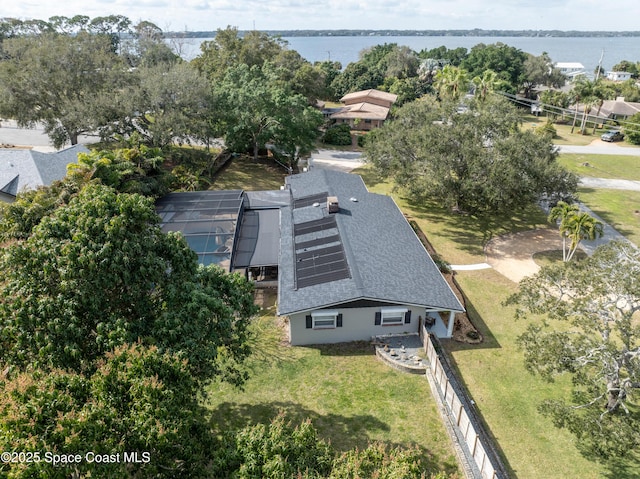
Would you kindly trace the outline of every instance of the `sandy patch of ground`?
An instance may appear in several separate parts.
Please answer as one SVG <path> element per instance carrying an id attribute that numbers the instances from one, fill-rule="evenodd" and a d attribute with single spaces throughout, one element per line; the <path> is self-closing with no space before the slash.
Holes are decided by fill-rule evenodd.
<path id="1" fill-rule="evenodd" d="M 540 268 L 533 260 L 533 254 L 538 252 L 562 249 L 562 241 L 557 229 L 545 228 L 502 236 L 492 239 L 485 247 L 487 263 L 510 280 L 518 282 L 525 277 L 537 273 Z"/>

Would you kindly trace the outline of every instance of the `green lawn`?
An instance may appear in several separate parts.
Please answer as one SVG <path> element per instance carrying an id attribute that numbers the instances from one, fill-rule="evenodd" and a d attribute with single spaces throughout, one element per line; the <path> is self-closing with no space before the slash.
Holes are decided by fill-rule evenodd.
<path id="1" fill-rule="evenodd" d="M 445 345 L 497 442 L 512 476 L 520 479 L 555 478 L 595 478 L 602 477 L 631 478 L 640 476 L 640 460 L 619 461 L 609 469 L 585 459 L 576 449 L 571 435 L 554 427 L 552 423 L 537 412 L 537 406 L 540 402 L 557 394 L 567 394 L 569 383 L 564 379 L 550 385 L 528 373 L 524 367 L 522 354 L 516 347 L 515 340 L 527 325 L 524 321 L 515 322 L 512 309 L 503 307 L 502 303 L 518 286 L 491 269 L 472 272 L 458 272 L 457 277 L 468 299 L 467 307 L 473 321 L 480 329 L 487 341 L 475 347 L 446 340 Z M 491 237 L 510 231 L 516 231 L 548 226 L 545 215 L 536 208 L 512 218 L 491 221 L 456 215 L 429 203 L 418 205 L 398 192 L 394 193 L 389 183 L 381 181 L 367 168 L 359 169 L 371 191 L 393 195 L 403 211 L 415 217 L 440 255 L 451 263 L 470 263 L 484 261 L 483 247 Z M 594 201 L 614 211 L 608 198 Z M 615 192 L 620 195 L 634 201 L 629 192 Z M 583 200 L 589 205 L 591 199 L 584 196 Z"/>
<path id="2" fill-rule="evenodd" d="M 502 306 L 503 301 L 517 286 L 492 269 L 472 272 L 460 272 L 456 277 L 469 298 L 467 306 L 472 318 L 486 339 L 483 344 L 475 346 L 446 341 L 444 346 L 450 353 L 479 410 L 497 441 L 513 476 L 522 479 L 600 478 L 609 472 L 603 467 L 587 460 L 578 453 L 571 435 L 554 427 L 551 421 L 537 412 L 537 406 L 542 400 L 565 394 L 569 383 L 563 379 L 551 385 L 528 373 L 524 368 L 522 352 L 515 347 L 515 339 L 525 330 L 526 322 L 513 320 L 513 309 Z M 624 466 L 612 472 L 614 477 L 623 478 L 637 477 L 640 472 L 637 462 L 625 475 Z"/>
<path id="3" fill-rule="evenodd" d="M 407 214 L 414 218 L 431 243 L 443 259 L 451 264 L 469 264 L 485 262 L 484 245 L 495 236 L 511 232 L 524 231 L 541 227 L 548 227 L 546 216 L 538 207 L 531 207 L 525 211 L 511 217 L 489 218 L 452 214 L 447 210 L 431 202 L 418 202 L 399 191 L 393 191 L 392 184 L 377 177 L 371 168 L 366 166 L 353 171 L 362 176 L 369 190 L 376 193 L 391 195 L 402 210 Z"/>
<path id="4" fill-rule="evenodd" d="M 364 449 L 370 441 L 378 441 L 391 446 L 417 447 L 431 472 L 442 470 L 451 473 L 458 473 L 457 462 L 451 448 L 450 440 L 443 426 L 425 377 L 398 372 L 376 358 L 371 345 L 366 342 L 316 347 L 290 347 L 283 342 L 282 332 L 273 318 L 275 310 L 264 310 L 264 315 L 254 326 L 258 333 L 256 352 L 249 362 L 250 378 L 242 391 L 227 385 L 211 385 L 208 405 L 212 414 L 211 422 L 214 429 L 220 431 L 240 428 L 246 425 L 267 422 L 282 410 L 295 424 L 309 417 L 322 438 L 328 439 L 339 452 L 356 447 Z"/>
<path id="5" fill-rule="evenodd" d="M 251 378 L 242 392 L 225 385 L 212 385 L 210 405 L 213 427 L 222 430 L 267 421 L 282 409 L 295 421 L 310 417 L 322 436 L 329 439 L 340 450 L 356 446 L 363 447 L 372 439 L 390 444 L 417 445 L 435 469 L 456 470 L 455 460 L 425 380 L 389 369 L 375 358 L 369 346 L 363 345 L 290 348 L 281 342 L 280 330 L 274 327 L 271 310 L 266 310 L 264 319 L 256 324 L 260 331 L 257 351 L 250 363 Z M 519 479 L 590 478 L 606 477 L 620 479 L 640 477 L 640 460 L 635 454 L 631 459 L 614 463 L 608 468 L 583 458 L 575 448 L 572 436 L 557 428 L 537 412 L 537 405 L 544 399 L 567 393 L 569 385 L 564 379 L 550 385 L 524 371 L 522 352 L 515 347 L 515 340 L 527 325 L 525 321 L 514 321 L 512 310 L 501 303 L 517 286 L 493 270 L 458 273 L 457 277 L 466 294 L 469 314 L 486 339 L 484 343 L 474 346 L 447 341 L 445 345 L 498 445 L 512 476 Z M 393 189 L 390 183 L 380 180 L 366 167 L 359 170 L 371 191 L 393 196 L 400 207 L 416 220 L 443 259 L 453 264 L 484 262 L 483 245 L 495 235 L 546 226 L 546 216 L 536 208 L 510 218 L 489 220 L 452 214 L 433 204 L 418 204 Z M 621 217 L 631 204 L 640 205 L 640 197 L 624 192 L 593 191 L 581 190 L 581 199 L 611 224 L 628 225 L 621 231 L 629 233 L 631 221 Z M 249 189 L 253 169 L 245 164 L 241 175 L 236 173 L 235 179 L 220 178 L 227 187 Z M 614 206 L 616 197 L 629 200 L 619 208 Z M 606 205 L 606 211 L 599 211 L 597 205 Z"/>
<path id="6" fill-rule="evenodd" d="M 556 129 L 557 135 L 553 140 L 554 143 L 562 145 L 589 145 L 594 139 L 599 139 L 601 134 L 607 130 L 597 129 L 595 134 L 592 134 L 593 128 L 588 128 L 585 135 L 580 134 L 579 130 L 580 122 L 579 118 L 573 133 L 571 133 L 573 118 L 566 118 L 567 124 L 553 124 L 554 128 Z M 539 126 L 544 125 L 547 121 L 547 117 L 543 116 L 523 115 L 523 129 L 534 129 Z"/>
<path id="7" fill-rule="evenodd" d="M 559 157 L 559 163 L 569 170 L 580 176 L 613 179 L 624 179 L 640 181 L 640 156 L 605 155 L 587 154 L 561 154 Z"/>
<path id="8" fill-rule="evenodd" d="M 578 192 L 580 200 L 611 226 L 635 244 L 640 246 L 640 191 L 632 191 L 605 189 L 598 189 L 580 188 Z"/>
<path id="9" fill-rule="evenodd" d="M 263 160 L 256 162 L 251 158 L 247 156 L 239 156 L 226 165 L 220 173 L 215 178 L 210 189 L 220 190 L 227 189 L 241 189 L 247 191 L 278 190 L 284 183 L 284 179 L 286 175 L 286 171 L 272 162 L 267 162 Z"/>

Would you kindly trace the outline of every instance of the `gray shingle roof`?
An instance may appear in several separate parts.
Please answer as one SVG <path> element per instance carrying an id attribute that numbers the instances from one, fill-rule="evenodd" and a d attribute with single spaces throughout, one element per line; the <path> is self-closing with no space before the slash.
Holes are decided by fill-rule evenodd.
<path id="1" fill-rule="evenodd" d="M 50 185 L 53 181 L 61 179 L 66 175 L 66 168 L 68 164 L 77 162 L 77 154 L 90 151 L 80 144 L 75 146 L 53 153 L 41 153 L 33 150 L 7 149 L 0 149 L 0 191 L 12 196 L 23 190 L 36 188 L 45 185 Z"/>
<path id="2" fill-rule="evenodd" d="M 340 211 L 334 215 L 347 259 L 351 277 L 296 289 L 293 225 L 328 215 L 326 204 L 298 208 L 286 207 L 281 209 L 281 236 L 279 268 L 278 314 L 290 314 L 339 304 L 360 299 L 366 299 L 429 307 L 438 309 L 462 311 L 462 306 L 391 197 L 369 193 L 359 175 L 319 169 L 286 178 L 293 200 L 323 192 L 338 197 Z M 327 233 L 317 232 L 318 237 Z"/>

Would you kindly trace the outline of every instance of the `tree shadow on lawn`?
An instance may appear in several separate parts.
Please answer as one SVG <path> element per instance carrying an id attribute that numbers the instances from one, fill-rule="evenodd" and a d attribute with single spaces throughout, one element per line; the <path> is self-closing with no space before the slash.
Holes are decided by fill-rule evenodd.
<path id="1" fill-rule="evenodd" d="M 211 411 L 210 425 L 213 430 L 221 433 L 240 429 L 258 424 L 267 424 L 279 414 L 283 413 L 288 421 L 296 426 L 309 418 L 321 438 L 329 441 L 338 453 L 357 448 L 361 450 L 373 442 L 380 442 L 388 448 L 400 447 L 417 449 L 428 470 L 434 472 L 444 469 L 447 474 L 452 474 L 459 470 L 455 457 L 449 458 L 440 458 L 425 447 L 414 442 L 406 443 L 399 443 L 391 441 L 374 441 L 369 434 L 376 431 L 388 432 L 391 428 L 388 424 L 369 414 L 346 416 L 331 413 L 324 414 L 305 408 L 299 404 L 291 402 L 275 402 L 256 404 L 243 404 L 224 402 Z"/>
<path id="2" fill-rule="evenodd" d="M 309 348 L 318 350 L 321 356 L 371 356 L 375 355 L 375 349 L 370 341 L 351 341 L 353 342 L 348 342 L 328 344 L 322 344 L 299 346 L 301 348 Z"/>
<path id="3" fill-rule="evenodd" d="M 604 466 L 606 470 L 604 473 L 604 477 L 608 479 L 634 479 L 640 477 L 640 455 L 632 450 L 626 458 L 616 459 L 611 460 Z"/>
<path id="4" fill-rule="evenodd" d="M 438 225 L 431 231 L 424 231 L 428 239 L 432 235 L 444 237 L 459 249 L 475 256 L 484 256 L 484 245 L 496 236 L 508 233 L 531 230 L 547 224 L 545 215 L 540 208 L 534 205 L 522 210 L 516 211 L 511 215 L 501 215 L 497 216 L 489 215 L 480 216 L 453 212 L 436 204 L 432 201 L 410 198 L 403 196 L 402 198 L 416 217 Z"/>

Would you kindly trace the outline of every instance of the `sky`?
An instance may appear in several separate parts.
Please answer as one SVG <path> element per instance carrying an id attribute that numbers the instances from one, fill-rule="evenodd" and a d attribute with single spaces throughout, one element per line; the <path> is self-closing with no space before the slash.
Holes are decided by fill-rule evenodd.
<path id="1" fill-rule="evenodd" d="M 640 2 L 636 0 L 618 0 L 611 2 L 600 0 L 63 0 L 1 0 L 0 17 L 46 20 L 53 16 L 72 17 L 79 14 L 92 18 L 114 14 L 126 16 L 135 23 L 141 20 L 151 21 L 165 31 L 212 31 L 230 26 L 243 30 L 359 29 L 432 30 L 473 29 L 528 30 L 640 31 Z"/>

